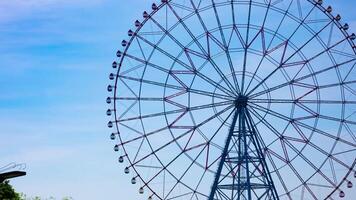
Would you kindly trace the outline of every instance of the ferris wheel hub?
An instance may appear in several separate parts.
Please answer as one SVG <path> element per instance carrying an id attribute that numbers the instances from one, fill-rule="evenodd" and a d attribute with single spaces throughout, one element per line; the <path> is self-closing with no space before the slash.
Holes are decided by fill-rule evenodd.
<path id="1" fill-rule="evenodd" d="M 248 103 L 248 97 L 243 95 L 240 95 L 235 101 L 235 106 L 238 108 L 246 107 Z"/>

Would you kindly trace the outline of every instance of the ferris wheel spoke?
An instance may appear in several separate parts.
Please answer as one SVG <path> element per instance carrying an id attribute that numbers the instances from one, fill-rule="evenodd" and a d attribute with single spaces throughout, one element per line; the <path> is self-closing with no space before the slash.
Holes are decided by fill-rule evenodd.
<path id="1" fill-rule="evenodd" d="M 119 119 L 123 117 L 136 105 L 138 101 L 133 101 L 135 102 L 132 102 L 130 106 L 126 108 L 124 112 L 118 117 Z"/>
<path id="2" fill-rule="evenodd" d="M 144 83 L 152 85 L 159 86 L 163 88 L 168 88 L 182 91 L 187 89 L 181 86 L 174 85 L 168 84 L 163 83 L 154 81 L 141 78 L 137 78 L 129 76 L 118 75 L 118 78 L 123 79 L 129 80 L 131 81 L 135 81 L 140 83 Z"/>
<path id="3" fill-rule="evenodd" d="M 177 62 L 188 70 L 192 72 L 196 75 L 204 80 L 208 83 L 217 88 L 222 92 L 229 96 L 233 95 L 233 93 L 220 85 L 220 84 L 211 79 L 207 76 L 195 69 L 194 66 L 191 66 L 185 63 L 178 58 L 172 55 L 165 51 L 157 45 L 156 45 L 152 43 L 146 39 L 138 35 L 136 36 L 138 37 L 143 41 L 163 54 L 169 58 L 174 62 Z M 169 32 L 165 31 L 165 33 L 169 36 L 174 37 L 170 35 Z M 183 46 L 175 39 L 174 40 L 175 42 L 180 44 L 179 46 Z M 184 46 L 182 49 L 185 53 L 186 49 Z"/>
<path id="4" fill-rule="evenodd" d="M 249 95 L 253 92 L 262 84 L 279 70 L 285 64 L 293 57 L 298 53 L 308 44 L 317 37 L 318 37 L 320 33 L 326 29 L 332 22 L 333 21 L 330 21 L 324 26 L 308 40 L 300 47 L 294 52 L 293 51 L 292 55 L 285 59 L 283 54 L 282 59 L 280 65 L 263 79 L 263 80 L 252 89 L 248 92 L 248 96 Z M 288 42 L 294 35 L 300 27 L 301 25 L 302 27 L 302 23 L 299 24 L 299 25 L 290 37 L 286 40 L 286 41 L 288 45 Z M 339 43 L 338 41 L 337 45 L 340 43 L 346 40 L 346 38 L 343 38 Z M 311 14 L 312 10 L 306 15 L 305 19 L 306 18 Z M 328 51 L 332 48 L 330 47 L 325 50 L 326 51 Z M 311 59 L 312 61 L 314 58 L 310 59 L 308 61 L 309 63 Z M 332 45 L 335 46 L 337 46 L 336 45 Z M 317 54 L 320 55 L 322 54 Z"/>
<path id="5" fill-rule="evenodd" d="M 224 120 L 223 123 L 220 124 L 217 130 L 213 133 L 211 138 L 208 140 L 208 144 L 212 144 L 210 145 L 214 146 L 212 142 L 212 141 L 219 132 L 224 125 L 227 121 L 227 120 L 231 118 L 232 114 L 234 113 L 236 109 L 233 109 L 229 114 Z M 207 157 L 206 164 L 206 169 L 208 169 L 221 159 L 221 156 L 217 157 L 214 161 L 212 161 L 210 165 L 208 165 L 208 161 L 209 157 Z M 215 146 L 216 147 L 218 148 L 219 147 Z"/>
<path id="6" fill-rule="evenodd" d="M 135 162 L 139 154 L 139 152 L 140 152 L 143 145 L 145 141 L 145 138 L 143 138 L 140 143 L 139 147 L 138 147 L 135 155 L 133 159 L 133 162 Z"/>
<path id="7" fill-rule="evenodd" d="M 135 39 L 138 45 L 142 56 L 144 60 L 147 60 L 147 55 L 145 55 L 145 54 L 140 41 L 139 41 L 137 37 Z"/>
<path id="8" fill-rule="evenodd" d="M 281 175 L 277 167 L 273 158 L 272 159 L 272 155 L 283 162 L 283 163 L 287 163 L 285 158 L 276 153 L 272 150 L 266 147 L 265 152 L 271 164 L 274 169 L 275 174 L 276 173 L 279 180 L 289 199 L 292 200 L 288 189 L 286 184 Z M 251 113 L 258 119 L 270 130 L 279 138 L 282 134 L 280 133 L 269 123 L 258 113 L 252 108 L 250 109 Z M 259 135 L 260 137 L 260 134 Z"/>
<path id="9" fill-rule="evenodd" d="M 294 148 L 296 147 L 288 141 L 287 140 L 287 144 L 295 153 L 299 153 L 298 157 L 299 156 L 310 166 L 325 180 L 334 188 L 337 187 L 333 181 L 323 173 L 319 170 L 321 169 L 319 168 L 313 164 L 313 162 L 309 159 L 302 153 L 299 152 L 298 149 Z M 321 153 L 326 153 L 326 155 L 330 155 L 320 148 L 315 149 L 317 150 Z M 327 160 L 327 156 L 325 160 L 323 163 L 320 167 L 321 167 L 326 164 L 325 163 Z M 309 145 L 313 147 L 311 144 L 313 144 L 311 141 Z M 314 174 L 313 176 L 315 176 Z"/>
<path id="10" fill-rule="evenodd" d="M 275 140 L 274 141 L 273 143 L 277 141 L 278 140 L 281 142 L 284 154 L 283 156 L 280 155 L 271 149 L 268 148 L 268 146 L 264 145 L 267 152 L 269 153 L 284 163 L 290 162 L 289 161 L 288 155 L 286 152 L 285 146 L 284 139 L 287 139 L 287 137 L 285 137 L 283 133 L 281 133 L 275 129 L 273 125 L 266 121 L 267 120 L 262 121 L 262 119 L 264 119 L 254 108 L 250 107 L 252 115 L 254 115 L 257 119 L 261 120 L 264 125 L 273 133 L 277 136 L 278 139 Z M 288 137 L 288 139 L 292 139 L 294 141 L 299 139 L 296 138 Z M 263 140 L 260 134 L 257 136 L 260 136 L 262 142 Z M 305 143 L 305 141 L 303 139 L 301 142 Z"/>
<path id="11" fill-rule="evenodd" d="M 350 63 L 356 61 L 356 59 L 353 59 L 346 61 L 339 64 L 333 65 L 324 69 L 317 71 L 307 75 L 301 77 L 278 85 L 271 88 L 269 88 L 260 92 L 250 94 L 250 98 L 254 98 L 270 92 L 274 91 L 298 82 L 306 79 L 309 78 L 316 76 L 334 69 L 345 65 Z M 354 82 L 350 82 L 346 84 L 351 84 Z"/>
<path id="12" fill-rule="evenodd" d="M 251 141 L 255 147 L 260 150 L 255 151 L 251 149 L 250 150 L 254 152 L 254 156 L 261 158 L 261 162 L 257 167 L 254 162 L 255 168 L 257 170 L 259 174 L 266 174 L 266 176 L 261 178 L 269 180 L 267 181 L 269 182 L 273 182 L 272 176 L 271 176 L 269 168 L 265 159 L 265 154 L 264 156 L 263 150 L 267 148 L 262 137 L 260 133 L 255 125 L 256 124 L 253 119 L 248 109 L 245 110 L 245 114 L 247 117 L 247 121 L 250 123 L 247 123 L 249 130 L 252 130 L 252 134 Z M 274 194 L 273 192 L 272 195 L 275 199 L 276 198 L 278 197 L 278 194 L 274 185 L 273 186 L 272 190 L 274 190 Z M 263 166 L 262 167 L 262 172 L 259 168 L 259 166 Z M 250 148 L 251 145 L 249 143 L 248 147 Z M 265 180 L 261 180 L 262 182 Z"/>
<path id="13" fill-rule="evenodd" d="M 347 74 L 343 80 L 344 81 L 346 81 L 349 77 L 350 76 L 352 71 L 355 69 L 356 65 L 356 63 L 354 64 L 353 65 L 350 70 L 349 70 Z M 353 59 L 355 59 L 354 57 Z"/>
<path id="14" fill-rule="evenodd" d="M 319 118 L 331 121 L 343 123 L 352 125 L 356 125 L 356 122 L 354 121 L 344 119 L 334 118 L 336 117 L 327 116 L 319 114 L 318 115 Z"/>
<path id="15" fill-rule="evenodd" d="M 304 123 L 303 122 L 294 120 L 286 116 L 271 110 L 268 110 L 265 108 L 256 104 L 251 103 L 250 106 L 251 107 L 256 109 L 283 120 L 287 122 L 296 124 L 297 125 L 310 130 L 314 132 L 325 136 L 336 141 L 341 142 L 354 148 L 356 148 L 356 144 L 350 142 L 338 137 L 326 132 L 319 129 L 315 127 L 313 127 Z M 310 142 L 309 140 L 308 142 Z"/>
<path id="16" fill-rule="evenodd" d="M 129 73 L 134 72 L 139 69 L 144 67 L 146 65 L 144 64 L 139 64 L 141 65 L 137 65 L 135 66 L 130 68 L 130 69 L 123 70 L 121 71 L 120 69 L 120 74 L 123 75 L 125 75 Z"/>
<path id="17" fill-rule="evenodd" d="M 196 106 L 183 108 L 173 110 L 162 112 L 155 113 L 137 116 L 138 117 L 133 117 L 116 120 L 116 122 L 120 123 L 122 122 L 135 120 L 149 118 L 157 117 L 167 115 L 185 112 L 188 111 L 192 111 L 206 109 L 210 108 L 224 106 L 228 106 L 228 104 L 230 108 L 233 103 L 233 101 L 223 101 L 225 102 L 214 103 Z"/>
<path id="18" fill-rule="evenodd" d="M 230 90 L 229 91 L 235 95 L 238 95 L 236 94 L 236 90 L 233 86 L 230 81 L 228 81 L 226 77 L 219 67 L 214 61 L 211 57 L 205 50 L 204 48 L 199 41 L 194 35 L 184 22 L 179 16 L 174 9 L 168 2 L 167 5 L 173 13 L 179 22 L 184 28 L 194 42 L 199 48 L 202 52 L 203 54 L 215 70 L 219 75 L 222 80 L 223 80 Z M 169 33 L 166 34 L 171 37 L 172 39 L 176 39 Z M 186 49 L 185 46 L 184 48 Z"/>
<path id="19" fill-rule="evenodd" d="M 277 28 L 276 29 L 276 30 L 272 36 L 272 38 L 270 42 L 267 47 L 268 50 L 271 46 L 274 40 L 277 36 L 277 34 L 285 21 L 286 18 L 291 8 L 293 1 L 290 1 L 288 5 L 286 10 L 284 11 L 283 16 L 282 16 Z M 284 0 L 280 0 L 281 3 Z M 271 5 L 274 6 L 274 4 Z"/>
<path id="20" fill-rule="evenodd" d="M 277 176 L 279 181 L 282 185 L 283 188 L 286 193 L 288 193 L 288 189 L 285 182 L 282 177 L 277 167 L 273 158 L 272 159 L 272 154 L 275 158 L 276 157 L 275 153 L 272 150 L 268 149 L 265 152 L 265 154 L 267 157 L 269 161 L 270 162 L 273 169 L 274 170 L 273 173 L 276 173 Z M 290 193 L 288 196 L 290 200 L 291 200 Z M 281 158 L 276 158 L 279 159 Z"/>
<path id="21" fill-rule="evenodd" d="M 151 155 L 152 155 L 163 149 L 174 142 L 175 142 L 182 138 L 186 135 L 198 128 L 202 126 L 213 119 L 231 109 L 234 105 L 232 105 L 220 111 L 215 115 L 211 116 L 203 121 L 204 122 L 199 123 L 197 126 L 193 127 L 172 140 L 160 147 L 153 151 L 149 154 L 141 159 L 132 164 L 133 165 L 134 165 L 144 160 Z M 168 127 L 164 127 L 160 130 L 164 130 L 169 128 Z M 156 131 L 155 133 L 157 133 Z"/>
<path id="22" fill-rule="evenodd" d="M 156 21 L 152 18 L 150 19 L 172 40 L 179 46 L 182 48 L 182 51 L 186 52 L 188 57 L 191 59 L 189 56 L 189 53 L 196 55 L 205 59 L 208 60 L 219 75 L 221 79 L 225 82 L 230 89 L 230 90 L 225 89 L 227 88 L 222 87 L 217 83 L 195 69 L 193 65 L 191 67 L 188 65 L 184 63 L 184 64 L 177 58 L 169 54 L 157 46 L 152 44 L 145 39 L 141 37 L 140 38 L 150 45 L 152 46 L 173 60 L 176 61 L 188 69 L 191 70 L 198 76 L 214 86 L 218 88 L 223 92 L 229 95 L 233 95 L 235 91 L 231 88 L 231 84 L 226 78 L 218 67 L 215 63 L 212 63 L 213 62 L 209 55 L 206 55 L 206 53 L 204 50 L 204 54 L 201 55 L 200 53 L 189 49 L 182 44 L 173 36 Z M 202 48 L 201 44 L 199 43 L 197 39 L 193 36 L 192 40 L 193 39 L 195 43 Z M 184 25 L 183 25 L 186 30 L 188 28 Z M 180 21 L 181 24 L 184 24 L 183 21 Z M 168 3 L 168 6 L 172 9 L 170 5 Z"/>
<path id="23" fill-rule="evenodd" d="M 351 137 L 356 144 L 356 136 L 354 132 L 352 130 L 348 124 L 344 124 L 344 126 L 346 130 Z"/>
<path id="24" fill-rule="evenodd" d="M 187 6 L 185 5 L 179 4 L 172 1 L 171 0 L 170 4 L 176 7 L 189 12 L 192 13 L 196 12 L 195 11 L 195 9 Z"/>
<path id="25" fill-rule="evenodd" d="M 285 140 L 285 145 L 286 143 L 289 147 L 291 149 L 300 157 L 310 166 L 334 188 L 337 187 L 334 182 L 323 173 L 319 170 L 319 168 L 314 165 L 312 161 L 311 161 L 301 153 L 300 152 L 298 149 L 297 150 L 293 144 L 292 144 L 287 140 Z M 289 161 L 286 160 L 285 163 L 289 165 L 288 166 L 292 168 L 292 170 L 297 176 L 304 185 L 304 182 L 307 186 L 307 181 L 306 181 L 303 179 L 301 177 L 298 172 L 299 171 L 295 169 L 293 165 L 291 165 Z M 272 132 L 278 132 L 278 131 L 274 129 L 272 125 L 259 115 L 258 119 L 259 118 L 268 128 L 275 130 Z M 322 153 L 327 155 L 326 159 L 327 158 L 328 158 L 330 154 L 325 152 L 325 151 L 318 147 L 319 148 L 315 149 Z M 306 144 L 310 145 L 315 148 L 316 144 L 315 146 L 312 142 L 308 141 Z"/>
<path id="26" fill-rule="evenodd" d="M 221 94 L 218 94 L 205 91 L 195 89 L 191 88 L 188 88 L 187 90 L 188 92 L 197 94 L 201 95 L 208 96 L 221 99 L 226 100 L 230 100 L 233 98 L 230 96 L 225 95 Z"/>
<path id="27" fill-rule="evenodd" d="M 234 113 L 235 109 L 233 109 L 224 120 L 223 123 L 222 122 L 214 133 L 213 133 L 211 138 L 207 138 L 207 141 L 208 149 L 209 151 L 209 147 L 211 143 L 214 138 L 219 132 L 224 125 L 227 121 L 232 115 Z M 209 156 L 207 152 L 207 155 L 205 165 L 206 169 L 210 168 L 211 165 L 215 163 L 214 161 L 209 167 L 208 164 Z M 192 136 L 191 136 L 187 142 L 187 144 L 186 144 L 184 149 L 186 149 L 190 141 Z M 205 123 L 201 123 L 202 125 L 206 123 L 207 122 L 209 121 L 204 120 L 206 121 Z M 200 130 L 199 129 L 200 126 L 196 128 L 196 130 Z M 221 114 L 217 113 L 217 114 L 221 115 L 222 113 Z M 217 161 L 219 158 L 216 159 L 216 160 Z M 232 107 L 231 105 L 230 110 Z M 226 111 L 229 110 L 228 108 Z M 193 132 L 192 134 L 194 134 Z M 204 138 L 206 138 L 205 136 Z"/>
<path id="28" fill-rule="evenodd" d="M 298 173 L 298 172 L 295 168 L 294 166 L 289 163 L 288 164 L 289 168 L 290 168 L 299 180 L 304 187 L 306 188 L 309 193 L 310 194 L 311 194 L 314 199 L 314 200 L 318 200 L 318 199 L 310 188 L 306 181 L 301 177 L 300 173 Z"/>
<path id="29" fill-rule="evenodd" d="M 321 171 L 320 169 L 323 165 L 325 165 L 328 158 L 335 159 L 335 157 L 334 156 L 330 156 L 330 153 L 325 152 L 324 150 L 316 145 L 312 142 L 309 142 L 308 145 L 309 145 L 315 149 L 326 156 L 325 158 L 326 158 L 322 165 L 319 168 L 315 166 L 311 160 L 306 157 L 303 153 L 300 153 L 299 156 L 307 163 L 325 180 L 332 186 L 328 186 L 332 188 L 336 188 L 338 187 L 333 180 L 332 180 L 322 172 Z M 294 151 L 297 153 L 299 153 L 299 152 L 293 145 L 288 142 L 287 142 L 289 147 Z M 345 164 L 347 167 L 346 169 L 350 169 L 350 166 L 346 165 L 344 162 L 343 165 L 345 168 Z M 313 176 L 315 176 L 314 174 Z"/>
<path id="30" fill-rule="evenodd" d="M 123 141 L 119 144 L 117 144 L 122 146 L 128 144 L 129 144 L 136 141 L 144 138 L 145 137 L 146 137 L 156 134 L 160 132 L 168 129 L 168 127 L 163 127 L 159 129 L 146 133 L 142 133 L 134 129 L 133 128 L 121 123 L 119 124 L 139 134 L 141 135 L 134 138 L 124 141 Z"/>
<path id="31" fill-rule="evenodd" d="M 248 91 L 253 81 L 257 74 L 257 73 L 261 67 L 263 62 L 265 59 L 265 58 L 268 54 L 266 48 L 265 40 L 264 27 L 262 27 L 259 32 L 260 35 L 261 33 L 262 41 L 262 45 L 263 51 L 262 55 L 263 54 L 261 59 L 260 59 L 259 63 L 254 71 L 254 72 L 251 79 L 247 85 L 246 90 L 247 91 Z M 256 36 L 257 38 L 257 35 Z"/>
<path id="32" fill-rule="evenodd" d="M 261 35 L 262 41 L 262 46 L 263 54 L 262 58 L 261 58 L 259 63 L 254 71 L 254 72 L 251 79 L 248 84 L 246 88 L 246 90 L 247 92 L 252 83 L 252 79 L 253 81 L 264 60 L 267 55 L 266 52 L 266 43 L 264 31 L 266 20 L 268 16 L 270 10 L 271 4 L 272 3 L 271 0 L 268 0 L 268 4 L 266 10 L 266 12 L 264 16 L 263 23 L 260 30 L 259 31 L 256 35 L 254 39 L 252 40 L 248 46 L 250 46 L 260 33 Z M 285 17 L 284 15 L 283 19 Z"/>
<path id="33" fill-rule="evenodd" d="M 185 88 L 182 86 L 173 85 L 165 83 L 158 82 L 141 78 L 137 78 L 128 76 L 118 75 L 119 78 L 122 79 L 139 82 L 139 83 L 143 83 L 156 86 L 159 86 L 163 88 L 168 88 L 177 90 L 182 91 L 186 91 L 188 92 L 206 96 L 208 96 L 221 99 L 226 100 L 232 99 L 232 97 L 226 95 L 214 93 L 209 92 L 191 88 Z M 136 94 L 132 91 L 135 97 L 139 98 Z"/>
<path id="34" fill-rule="evenodd" d="M 205 169 L 202 175 L 195 188 L 194 187 L 194 191 L 195 191 L 193 195 L 191 196 L 190 200 L 193 200 L 194 194 L 196 196 L 196 200 L 199 200 L 198 197 L 197 197 L 195 192 L 198 191 L 198 189 L 200 186 L 207 171 Z"/>
<path id="35" fill-rule="evenodd" d="M 156 69 L 166 73 L 169 74 L 170 72 L 171 71 L 167 69 L 158 65 L 154 64 L 151 62 L 147 61 L 147 59 L 146 58 L 142 59 L 139 58 L 133 55 L 131 55 L 127 53 L 125 53 L 125 56 L 134 60 L 141 63 L 152 67 Z"/>
<path id="36" fill-rule="evenodd" d="M 335 161 L 336 162 L 341 166 L 342 166 L 347 170 L 352 170 L 351 166 L 345 163 L 339 159 L 334 156 L 338 155 L 334 153 L 329 153 L 324 150 L 317 145 L 312 142 L 311 141 L 309 145 L 320 152 L 321 153 L 323 154 L 331 160 Z M 335 182 L 334 181 L 333 186 L 337 187 L 336 186 Z M 334 171 L 333 174 L 333 178 L 335 181 L 334 175 Z"/>
<path id="37" fill-rule="evenodd" d="M 245 42 L 246 42 L 244 50 L 243 65 L 242 76 L 241 85 L 241 89 L 240 89 L 242 94 L 244 94 L 245 80 L 246 69 L 248 53 L 248 48 L 249 37 L 250 27 L 251 15 L 252 1 L 249 1 L 248 15 L 247 22 L 247 26 Z"/>
<path id="38" fill-rule="evenodd" d="M 314 33 L 315 34 L 300 47 L 287 58 L 284 60 L 283 64 L 287 63 L 290 59 L 291 59 L 305 47 L 312 41 L 316 38 L 319 37 L 320 33 L 322 32 L 333 23 L 333 21 L 329 21 L 326 25 L 321 28 L 318 32 Z M 344 37 L 344 39 L 337 43 L 332 46 L 333 47 L 337 46 L 338 45 L 346 39 Z M 332 48 L 329 47 L 325 50 L 328 51 Z M 310 59 L 312 60 L 315 58 L 313 57 Z M 319 54 L 315 56 L 317 56 L 317 57 L 321 54 Z M 322 52 L 324 52 L 323 50 Z"/>
<path id="39" fill-rule="evenodd" d="M 303 104 L 341 104 L 339 105 L 347 104 L 345 105 L 349 104 L 351 105 L 356 104 L 356 101 L 350 101 L 344 100 L 346 101 L 330 100 L 315 100 L 291 99 L 253 99 L 249 100 L 249 101 L 256 104 L 259 103 L 264 103 L 289 104 L 294 104 L 298 103 Z"/>
<path id="40" fill-rule="evenodd" d="M 115 97 L 115 100 L 119 100 L 132 101 L 164 101 L 164 98 L 148 97 Z"/>
<path id="41" fill-rule="evenodd" d="M 196 161 L 204 151 L 207 146 L 208 145 L 205 145 L 195 158 L 190 164 L 188 167 L 180 177 L 178 178 L 175 177 L 175 178 L 177 181 L 176 183 L 171 189 L 168 193 L 167 196 L 169 196 L 169 193 L 170 195 L 181 181 L 186 174 L 188 173 L 189 169 L 193 166 Z M 205 171 L 203 175 L 200 179 L 202 179 L 205 173 Z M 184 153 L 183 151 L 182 153 Z"/>
<path id="42" fill-rule="evenodd" d="M 252 114 L 260 120 L 264 118 L 255 110 L 260 110 L 261 112 L 261 110 L 254 106 L 250 106 L 252 105 L 250 103 L 249 107 Z M 268 123 L 264 125 L 268 125 L 267 128 L 268 128 L 274 133 L 277 138 L 280 138 L 283 134 L 278 131 L 275 129 L 274 128 L 270 123 Z"/>
<path id="43" fill-rule="evenodd" d="M 265 59 L 267 55 L 267 49 L 270 49 L 273 42 L 277 36 L 277 34 L 279 31 L 283 23 L 287 16 L 288 12 L 291 7 L 293 1 L 290 1 L 290 2 L 286 11 L 284 12 L 282 18 L 281 16 L 281 21 L 280 21 L 278 26 L 275 32 L 273 33 L 272 38 L 270 42 L 267 46 L 267 48 L 265 47 L 262 58 L 261 59 L 256 69 L 253 74 L 253 78 L 250 81 L 246 90 L 247 92 L 251 84 L 253 79 L 257 73 L 261 66 L 261 65 Z M 271 1 L 270 0 L 269 7 L 271 3 Z"/>
<path id="44" fill-rule="evenodd" d="M 212 142 L 212 141 L 219 132 L 220 130 L 227 121 L 232 115 L 234 113 L 235 109 L 234 108 L 224 120 L 223 122 L 219 127 L 214 133 L 210 139 L 209 138 L 209 143 Z"/>
<path id="45" fill-rule="evenodd" d="M 228 49 L 228 47 L 225 36 L 223 32 L 223 31 L 220 18 L 216 7 L 215 4 L 214 0 L 212 0 L 213 4 L 213 7 L 216 18 L 216 20 L 218 24 L 220 34 L 223 44 L 223 49 L 227 58 L 231 74 L 235 74 L 235 71 L 230 53 Z M 239 84 L 237 80 L 236 76 L 232 75 L 233 79 L 234 85 L 237 91 L 237 93 L 240 93 Z M 201 22 L 203 23 L 201 19 L 200 14 L 198 14 Z M 210 35 L 213 37 L 207 30 L 208 34 L 209 33 L 208 35 Z"/>
<path id="46" fill-rule="evenodd" d="M 175 142 L 182 138 L 186 135 L 193 131 L 197 128 L 203 125 L 209 121 L 215 118 L 217 116 L 214 116 L 210 117 L 203 122 L 197 125 L 197 127 L 191 129 L 185 132 L 179 136 L 168 142 L 162 146 L 154 150 L 150 153 L 145 156 L 139 160 L 135 161 L 137 162 L 132 163 L 130 167 L 132 167 L 136 165 L 149 157 L 156 154 L 158 152 Z M 169 162 L 169 164 L 165 165 L 161 164 L 163 168 L 155 175 L 148 181 L 144 184 L 146 185 L 150 183 L 152 181 L 161 173 L 178 158 L 178 157 L 187 152 L 187 150 L 184 150 L 178 154 L 174 159 Z M 219 115 L 223 114 L 225 112 L 233 107 L 234 106 L 231 106 L 217 113 Z M 206 148 L 206 144 L 203 149 L 199 154 Z M 170 173 L 173 177 L 175 176 L 168 171 L 168 173 Z M 188 149 L 191 150 L 193 149 Z M 194 163 L 193 161 L 192 164 Z"/>

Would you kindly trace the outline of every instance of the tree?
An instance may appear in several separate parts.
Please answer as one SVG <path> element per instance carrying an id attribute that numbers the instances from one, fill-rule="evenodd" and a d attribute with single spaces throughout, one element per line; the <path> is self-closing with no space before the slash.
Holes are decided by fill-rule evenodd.
<path id="1" fill-rule="evenodd" d="M 0 183 L 0 199 L 3 200 L 21 200 L 20 195 L 16 192 L 15 191 L 11 185 L 10 186 L 9 181 L 4 181 L 6 182 Z"/>
<path id="2" fill-rule="evenodd" d="M 27 197 L 27 195 L 22 193 L 21 194 L 16 192 L 10 184 L 8 180 L 0 184 L 0 200 L 55 200 L 55 198 L 54 197 L 44 198 L 38 196 L 32 197 Z M 61 199 L 64 200 L 73 200 L 73 198 L 71 197 L 65 197 Z"/>

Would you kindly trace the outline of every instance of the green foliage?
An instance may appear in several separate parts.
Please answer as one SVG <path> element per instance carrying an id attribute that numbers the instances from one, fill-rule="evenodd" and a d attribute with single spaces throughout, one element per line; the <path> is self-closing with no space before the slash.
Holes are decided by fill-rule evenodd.
<path id="1" fill-rule="evenodd" d="M 20 196 L 21 196 L 20 199 L 21 200 L 57 200 L 56 198 L 51 196 L 52 197 L 47 198 L 43 198 L 38 196 L 32 197 L 26 197 L 28 196 L 22 193 Z M 71 197 L 65 197 L 63 198 L 59 200 L 75 200 Z M 0 200 L 2 200 L 1 198 Z"/>
<path id="2" fill-rule="evenodd" d="M 5 181 L 4 183 L 0 183 L 0 200 L 56 200 L 56 198 L 52 197 L 47 198 L 43 198 L 38 196 L 32 197 L 26 197 L 28 196 L 22 193 L 21 194 L 17 193 L 9 183 L 9 181 Z M 71 197 L 65 197 L 60 200 L 73 200 L 73 198 Z"/>
<path id="3" fill-rule="evenodd" d="M 17 194 L 13 188 L 9 183 L 9 181 L 4 181 L 6 182 L 0 183 L 0 199 L 3 200 L 21 200 L 20 195 L 18 193 Z"/>

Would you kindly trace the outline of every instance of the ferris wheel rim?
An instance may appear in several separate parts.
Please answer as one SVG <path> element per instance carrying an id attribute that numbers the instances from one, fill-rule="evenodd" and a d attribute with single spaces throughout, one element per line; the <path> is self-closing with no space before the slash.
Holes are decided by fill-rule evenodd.
<path id="1" fill-rule="evenodd" d="M 119 63 L 118 75 L 121 68 L 121 64 L 123 61 L 132 41 L 133 41 L 136 35 L 145 24 L 151 18 L 146 18 L 137 29 L 135 32 L 133 37 L 131 37 L 130 41 L 127 46 Z M 159 8 L 155 10 L 149 15 L 151 16 L 153 15 L 170 2 L 172 1 L 170 0 L 164 2 L 157 7 Z M 340 29 L 352 47 L 354 45 L 353 41 L 350 39 L 350 35 L 345 31 L 342 30 L 344 29 Z M 117 95 L 117 86 L 118 78 L 116 78 L 114 92 L 114 97 L 118 96 Z M 338 21 L 334 22 L 334 18 L 332 15 L 328 15 L 333 22 L 334 23 L 340 27 L 341 27 L 341 25 Z M 117 107 L 115 99 L 114 98 L 114 103 L 115 119 L 117 122 L 117 115 L 116 113 Z M 316 7 L 325 12 L 325 8 L 316 4 Z M 344 101 L 338 103 L 341 103 L 344 109 L 346 100 Z M 136 170 L 134 166 L 132 166 L 140 178 L 144 181 Z M 119 130 L 118 123 L 115 123 L 116 128 L 119 133 Z M 317 101 L 319 101 L 318 105 L 320 108 L 320 103 L 322 100 L 318 98 Z M 339 187 L 336 187 L 334 191 L 334 192 L 338 190 Z M 308 1 L 312 3 L 316 3 L 314 1 L 308 0 Z M 141 100 L 138 100 L 138 103 L 141 104 Z M 340 80 L 339 79 L 340 86 L 342 82 L 341 80 Z M 132 164 L 129 158 L 130 165 L 134 164 L 133 163 Z M 126 150 L 123 151 L 125 151 L 125 155 L 127 155 Z M 353 50 L 356 53 L 355 47 Z M 140 82 L 140 85 L 142 85 L 142 82 Z M 253 92 L 252 95 L 256 95 Z M 168 123 L 167 119 L 165 123 Z M 159 159 L 157 156 L 157 160 L 159 161 Z M 163 163 L 161 167 L 164 167 Z M 351 172 L 351 168 L 349 172 L 350 174 Z M 168 77 L 169 76 L 167 73 L 167 79 Z M 173 62 L 172 66 L 172 68 L 174 64 Z M 165 85 L 167 83 L 166 79 Z M 140 95 L 141 97 L 141 91 L 140 93 L 139 97 Z M 120 139 L 121 141 L 121 137 L 119 135 Z M 147 183 L 147 187 L 149 187 L 148 185 Z M 161 102 L 165 103 L 164 101 Z M 152 147 L 151 150 L 153 151 Z M 153 189 L 152 192 L 154 192 Z"/>

